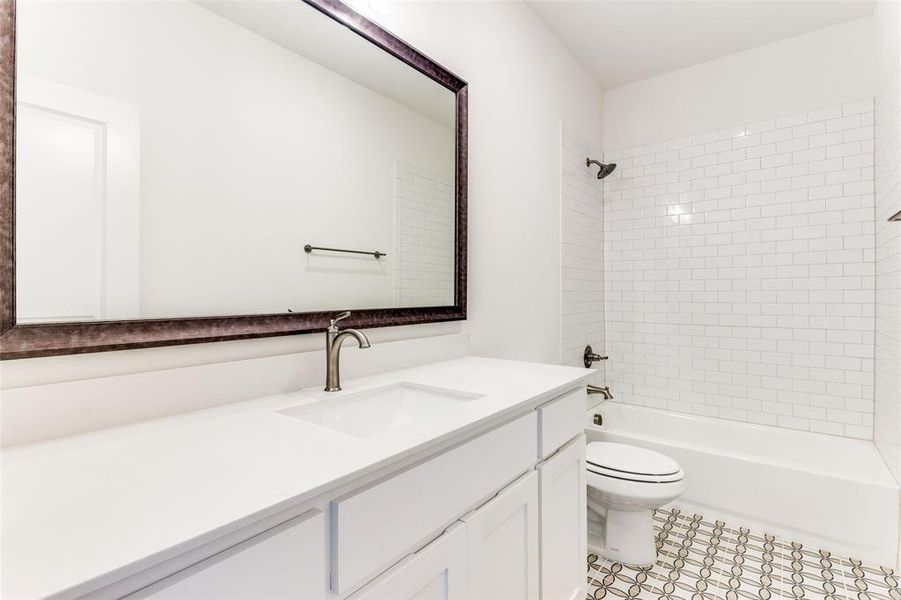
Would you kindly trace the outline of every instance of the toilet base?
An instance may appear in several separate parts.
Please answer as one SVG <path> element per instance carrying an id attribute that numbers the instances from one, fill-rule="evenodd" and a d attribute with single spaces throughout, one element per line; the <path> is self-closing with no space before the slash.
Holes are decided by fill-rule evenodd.
<path id="1" fill-rule="evenodd" d="M 599 550 L 600 555 L 609 560 L 635 566 L 649 566 L 655 563 L 657 559 L 656 540 L 653 527 L 653 511 L 649 510 L 633 511 L 622 511 L 607 508 L 606 513 L 604 539 L 604 543 Z"/>

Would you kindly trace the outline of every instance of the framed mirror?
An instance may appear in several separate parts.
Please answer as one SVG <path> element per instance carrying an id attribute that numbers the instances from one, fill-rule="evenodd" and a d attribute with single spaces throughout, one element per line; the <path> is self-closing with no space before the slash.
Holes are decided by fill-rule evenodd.
<path id="1" fill-rule="evenodd" d="M 324 329 L 332 312 L 353 310 L 348 326 L 373 327 L 465 319 L 466 315 L 466 203 L 467 83 L 337 0 L 117 0 L 89 1 L 22 0 L 2 4 L 0 70 L 0 358 L 7 359 L 306 333 Z"/>

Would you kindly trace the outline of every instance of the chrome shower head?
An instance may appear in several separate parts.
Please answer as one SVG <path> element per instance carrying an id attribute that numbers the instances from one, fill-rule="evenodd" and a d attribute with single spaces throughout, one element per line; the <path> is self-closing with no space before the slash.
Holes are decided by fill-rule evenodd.
<path id="1" fill-rule="evenodd" d="M 605 164 L 598 161 L 590 158 L 586 158 L 586 166 L 589 167 L 593 164 L 599 166 L 599 171 L 597 175 L 597 179 L 603 179 L 612 173 L 616 169 L 616 164 L 614 163 Z"/>

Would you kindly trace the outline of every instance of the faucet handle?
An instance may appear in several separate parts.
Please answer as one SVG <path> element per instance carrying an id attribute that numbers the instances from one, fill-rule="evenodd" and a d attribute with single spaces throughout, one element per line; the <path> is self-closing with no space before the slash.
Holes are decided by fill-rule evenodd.
<path id="1" fill-rule="evenodd" d="M 608 356 L 594 353 L 592 348 L 590 345 L 586 345 L 583 354 L 583 364 L 585 368 L 590 368 L 592 363 L 604 360 L 608 360 Z"/>
<path id="2" fill-rule="evenodd" d="M 351 315 L 351 311 L 345 311 L 336 315 L 330 319 L 329 328 L 336 328 L 338 320 L 339 321 L 347 318 Z"/>

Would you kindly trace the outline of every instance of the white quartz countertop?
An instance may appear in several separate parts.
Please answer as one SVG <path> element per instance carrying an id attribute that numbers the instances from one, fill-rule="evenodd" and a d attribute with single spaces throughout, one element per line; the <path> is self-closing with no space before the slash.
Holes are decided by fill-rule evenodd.
<path id="1" fill-rule="evenodd" d="M 318 387 L 0 451 L 0 518 L 0 570 L 2 598 L 35 598 L 58 594 L 64 597 L 89 592 L 182 552 L 201 536 L 234 530 L 259 518 L 259 513 L 311 501 L 348 482 L 444 442 L 474 434 L 502 419 L 526 412 L 543 402 L 583 383 L 590 371 L 576 368 L 468 357 L 341 382 L 345 391 L 327 395 Z M 354 437 L 281 414 L 279 410 L 401 381 L 471 392 L 484 395 L 436 418 L 415 422 L 369 438 Z"/>

